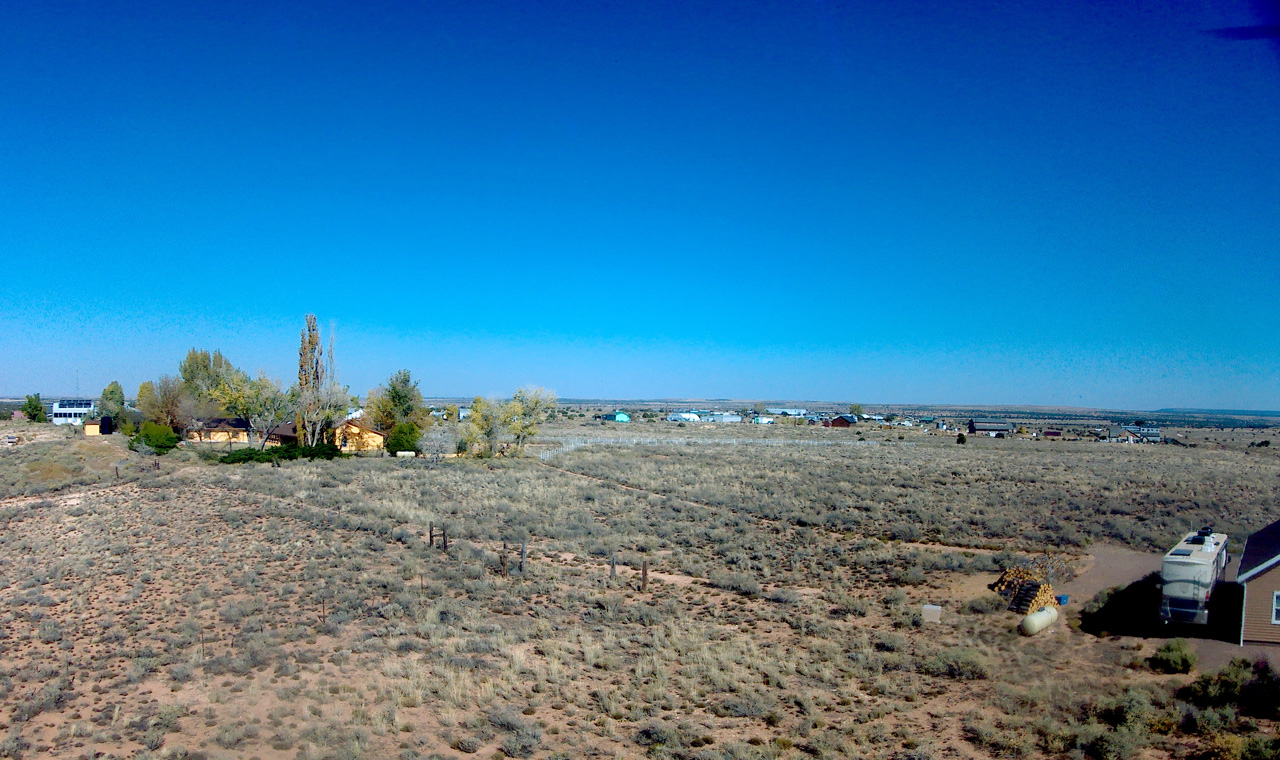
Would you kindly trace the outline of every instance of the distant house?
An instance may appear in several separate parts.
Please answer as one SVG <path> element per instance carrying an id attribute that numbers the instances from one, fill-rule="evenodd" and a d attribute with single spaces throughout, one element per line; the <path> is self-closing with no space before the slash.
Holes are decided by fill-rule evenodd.
<path id="1" fill-rule="evenodd" d="M 296 423 L 290 422 L 267 430 L 265 446 L 269 447 L 284 445 L 297 445 L 299 441 Z"/>
<path id="2" fill-rule="evenodd" d="M 1280 643 L 1280 520 L 1250 535 L 1246 540 L 1237 575 L 1237 581 L 1243 588 L 1243 608 L 1240 639 L 1242 645 L 1247 642 Z"/>
<path id="3" fill-rule="evenodd" d="M 808 410 L 800 408 L 766 408 L 766 413 L 777 416 L 802 417 L 808 415 Z"/>
<path id="4" fill-rule="evenodd" d="M 114 432 L 114 420 L 110 415 L 105 415 L 99 419 L 87 420 L 84 424 L 84 433 L 87 437 L 96 436 L 109 435 Z"/>
<path id="5" fill-rule="evenodd" d="M 345 453 L 380 450 L 384 448 L 387 434 L 358 418 L 346 419 L 332 431 L 334 444 Z"/>
<path id="6" fill-rule="evenodd" d="M 49 417 L 50 421 L 57 425 L 65 425 L 70 424 L 79 425 L 83 424 L 84 420 L 94 418 L 97 406 L 96 401 L 85 399 L 62 399 L 53 403 Z"/>
<path id="7" fill-rule="evenodd" d="M 249 443 L 250 424 L 248 420 L 241 418 L 214 418 L 206 420 L 199 421 L 187 430 L 187 440 L 195 442 L 222 443 Z"/>
<path id="8" fill-rule="evenodd" d="M 1042 433 L 1042 437 L 1047 438 L 1061 438 L 1063 434 L 1063 431 L 1059 429 L 1054 429 L 1045 429 Z"/>
<path id="9" fill-rule="evenodd" d="M 1158 443 L 1162 442 L 1161 432 L 1159 427 L 1140 425 L 1122 426 L 1125 430 L 1137 436 L 1142 442 L 1153 443 Z"/>
<path id="10" fill-rule="evenodd" d="M 752 424 L 774 424 L 775 420 L 774 417 L 758 416 L 752 419 Z"/>
<path id="11" fill-rule="evenodd" d="M 611 421 L 621 423 L 629 423 L 631 419 L 630 415 L 625 412 L 618 411 L 606 414 L 596 415 L 593 418 L 603 421 Z"/>
<path id="12" fill-rule="evenodd" d="M 733 413 L 712 413 L 707 415 L 702 416 L 702 421 L 724 423 L 739 423 L 743 421 L 743 416 Z"/>
<path id="13" fill-rule="evenodd" d="M 1130 431 L 1123 427 L 1117 426 L 1111 426 L 1108 430 L 1106 441 L 1113 443 L 1137 443 L 1141 440 L 1138 434 Z"/>
<path id="14" fill-rule="evenodd" d="M 1000 435 L 1010 435 L 1014 433 L 1015 429 L 1012 423 L 1002 419 L 988 418 L 974 419 L 968 421 L 968 432 L 972 435 L 986 435 L 990 437 L 996 437 Z"/>
<path id="15" fill-rule="evenodd" d="M 11 420 L 16 421 L 24 421 L 27 419 L 25 413 L 19 410 L 14 410 L 11 415 Z"/>
<path id="16" fill-rule="evenodd" d="M 667 416 L 666 420 L 672 422 L 699 422 L 701 419 L 698 414 L 685 412 L 678 412 L 676 413 L 672 413 Z"/>
<path id="17" fill-rule="evenodd" d="M 825 426 L 835 428 L 848 428 L 857 424 L 857 419 L 854 415 L 848 414 L 842 414 L 828 421 Z"/>

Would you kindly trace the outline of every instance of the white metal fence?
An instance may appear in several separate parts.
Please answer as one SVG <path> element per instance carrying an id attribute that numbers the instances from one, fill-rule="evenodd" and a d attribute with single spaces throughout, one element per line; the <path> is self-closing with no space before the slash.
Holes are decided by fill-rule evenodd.
<path id="1" fill-rule="evenodd" d="M 801 447 L 868 446 L 880 446 L 882 442 L 876 441 L 759 439 L 755 438 L 676 438 L 637 437 L 576 437 L 572 438 L 548 438 L 543 440 L 548 443 L 558 443 L 559 447 L 544 451 L 539 454 L 541 460 L 546 461 L 557 455 L 567 453 L 579 448 L 590 445 L 644 446 L 719 445 L 739 446 L 744 445 L 782 448 Z M 897 443 L 888 445 L 911 446 L 915 444 Z"/>

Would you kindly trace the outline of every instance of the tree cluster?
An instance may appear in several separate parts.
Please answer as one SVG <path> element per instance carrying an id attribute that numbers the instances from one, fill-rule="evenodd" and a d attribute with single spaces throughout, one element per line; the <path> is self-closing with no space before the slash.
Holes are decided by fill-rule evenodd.
<path id="1" fill-rule="evenodd" d="M 537 435 L 539 425 L 550 418 L 555 412 L 557 401 L 555 394 L 540 388 L 534 389 L 520 388 L 508 401 L 497 401 L 475 397 L 460 442 L 459 451 L 490 457 L 505 453 L 520 454 L 529 440 Z M 509 448 L 501 444 L 505 436 L 510 436 L 513 446 Z"/>

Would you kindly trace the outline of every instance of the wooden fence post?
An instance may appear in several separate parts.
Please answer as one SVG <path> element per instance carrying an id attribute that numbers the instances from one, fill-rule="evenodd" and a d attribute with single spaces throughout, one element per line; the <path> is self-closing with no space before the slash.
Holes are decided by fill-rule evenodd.
<path id="1" fill-rule="evenodd" d="M 522 541 L 521 547 L 519 567 L 519 571 L 522 575 L 525 571 L 525 564 L 527 553 L 527 541 Z"/>
<path id="2" fill-rule="evenodd" d="M 640 590 L 643 594 L 647 590 L 648 574 L 648 566 L 647 559 L 642 561 L 641 586 Z"/>

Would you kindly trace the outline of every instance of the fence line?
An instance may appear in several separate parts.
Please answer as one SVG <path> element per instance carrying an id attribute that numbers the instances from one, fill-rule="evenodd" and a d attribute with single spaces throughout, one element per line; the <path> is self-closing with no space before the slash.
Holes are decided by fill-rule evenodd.
<path id="1" fill-rule="evenodd" d="M 783 448 L 790 447 L 870 446 L 881 446 L 881 441 L 833 441 L 747 439 L 737 438 L 668 438 L 646 437 L 579 437 L 577 438 L 548 438 L 544 440 L 550 443 L 560 443 L 559 448 L 544 451 L 539 454 L 541 460 L 546 461 L 559 454 L 563 454 L 590 445 L 615 445 L 622 446 L 667 445 L 677 446 L 682 445 L 747 445 Z M 888 445 L 913 446 L 916 444 L 892 444 Z"/>

